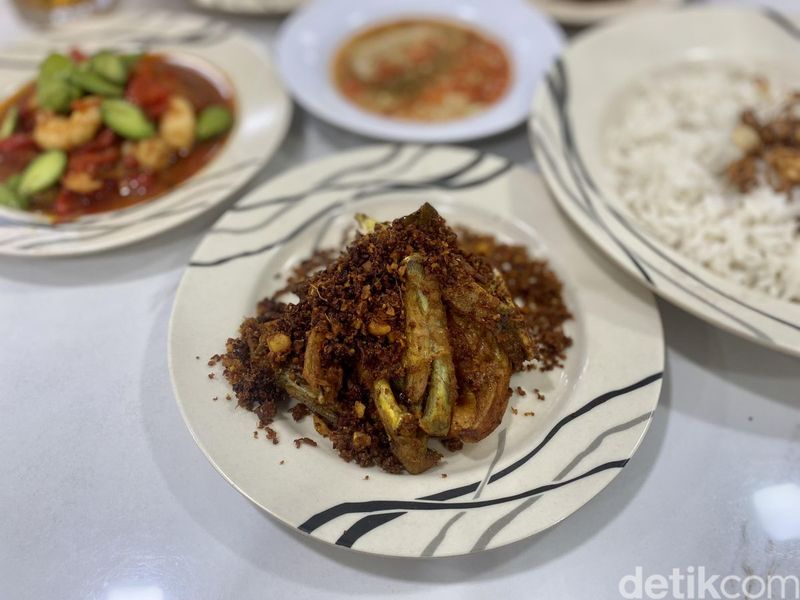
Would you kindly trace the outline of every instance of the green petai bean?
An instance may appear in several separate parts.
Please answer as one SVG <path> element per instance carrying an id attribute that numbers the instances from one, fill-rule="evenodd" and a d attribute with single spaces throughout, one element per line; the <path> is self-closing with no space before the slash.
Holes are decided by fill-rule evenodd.
<path id="1" fill-rule="evenodd" d="M 230 110 L 223 106 L 217 105 L 213 105 L 204 109 L 200 114 L 197 120 L 196 129 L 196 136 L 199 141 L 204 141 L 225 133 L 233 125 L 233 116 Z"/>
<path id="2" fill-rule="evenodd" d="M 18 122 L 19 114 L 18 106 L 11 106 L 6 112 L 0 125 L 0 139 L 4 139 L 7 138 L 13 134 Z"/>
<path id="3" fill-rule="evenodd" d="M 29 164 L 23 172 L 18 187 L 19 195 L 26 198 L 45 190 L 56 184 L 67 167 L 67 154 L 60 150 L 50 150 L 39 155 Z"/>
<path id="4" fill-rule="evenodd" d="M 128 79 L 129 69 L 124 60 L 118 55 L 106 50 L 98 53 L 91 57 L 89 64 L 90 70 L 112 83 L 123 86 L 125 85 Z"/>
<path id="5" fill-rule="evenodd" d="M 69 77 L 69 81 L 83 90 L 89 93 L 110 97 L 120 97 L 124 92 L 124 88 L 120 85 L 111 82 L 100 75 L 92 71 L 75 70 Z"/>
<path id="6" fill-rule="evenodd" d="M 127 101 L 120 99 L 106 99 L 101 106 L 101 114 L 103 122 L 112 130 L 126 139 L 135 140 L 145 139 L 155 135 L 156 130 L 154 125 L 139 107 Z"/>

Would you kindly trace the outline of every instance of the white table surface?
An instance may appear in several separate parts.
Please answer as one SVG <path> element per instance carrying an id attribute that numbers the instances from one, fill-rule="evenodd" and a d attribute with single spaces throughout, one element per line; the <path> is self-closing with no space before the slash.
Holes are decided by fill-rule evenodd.
<path id="1" fill-rule="evenodd" d="M 519 544 L 474 556 L 429 562 L 375 558 L 324 545 L 287 529 L 250 504 L 214 471 L 192 440 L 181 419 L 172 394 L 166 360 L 167 323 L 176 287 L 194 247 L 220 211 L 154 240 L 94 257 L 64 260 L 1 260 L 0 272 L 0 598 L 136 600 L 367 597 L 389 596 L 455 598 L 618 598 L 618 580 L 640 565 L 646 575 L 704 565 L 709 573 L 744 575 L 800 574 L 800 361 L 762 348 L 725 333 L 664 302 L 659 302 L 667 337 L 668 363 L 661 400 L 653 425 L 637 454 L 607 490 L 557 527 Z M 298 109 L 288 139 L 257 181 L 305 161 L 369 142 L 324 124 Z M 475 145 L 534 168 L 523 128 Z M 268 46 L 278 25 L 277 19 L 227 18 Z M 6 0 L 0 0 L 0 42 L 7 42 L 28 32 Z M 181 0 L 129 0 L 122 5 L 188 8 Z M 757 508 L 765 499 L 787 504 L 782 510 Z"/>

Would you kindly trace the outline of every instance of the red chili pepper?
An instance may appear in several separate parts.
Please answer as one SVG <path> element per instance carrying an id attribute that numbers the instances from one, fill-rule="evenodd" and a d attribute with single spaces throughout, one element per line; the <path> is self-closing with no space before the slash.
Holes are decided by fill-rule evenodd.
<path id="1" fill-rule="evenodd" d="M 0 154 L 7 154 L 26 151 L 27 150 L 36 150 L 37 146 L 31 135 L 26 133 L 16 133 L 4 139 L 0 140 Z"/>
<path id="2" fill-rule="evenodd" d="M 77 151 L 72 153 L 69 157 L 69 171 L 95 173 L 101 167 L 115 164 L 120 159 L 120 152 L 119 148 L 113 146 L 95 151 Z"/>
<path id="3" fill-rule="evenodd" d="M 64 217 L 78 210 L 81 206 L 80 197 L 79 195 L 64 188 L 61 188 L 57 196 L 53 206 L 53 213 L 58 217 Z"/>
<path id="4" fill-rule="evenodd" d="M 151 69 L 143 68 L 137 70 L 130 79 L 126 91 L 126 98 L 130 101 L 139 106 L 152 118 L 158 119 L 166 110 L 170 93 L 170 88 L 162 83 Z"/>
<path id="5" fill-rule="evenodd" d="M 86 54 L 77 47 L 74 47 L 69 50 L 69 55 L 72 60 L 78 63 L 84 62 L 89 58 Z"/>
<path id="6" fill-rule="evenodd" d="M 103 205 L 117 193 L 117 181 L 110 179 L 105 179 L 101 181 L 101 187 L 96 191 L 84 194 L 70 191 L 63 187 L 59 191 L 53 206 L 53 212 L 57 221 L 65 221 L 70 220 L 80 215 L 92 212 Z"/>
<path id="7" fill-rule="evenodd" d="M 113 131 L 107 128 L 103 128 L 97 136 L 79 148 L 74 152 L 92 152 L 105 149 L 113 146 L 117 143 L 119 139 Z"/>
<path id="8" fill-rule="evenodd" d="M 31 132 L 35 129 L 36 121 L 36 113 L 34 110 L 24 109 L 19 114 L 19 123 L 17 127 L 18 131 L 27 132 Z"/>
<path id="9" fill-rule="evenodd" d="M 138 166 L 138 162 L 132 154 L 127 154 L 129 155 L 124 156 L 122 160 L 122 164 L 125 168 L 129 170 L 135 170 Z"/>
<path id="10" fill-rule="evenodd" d="M 36 108 L 35 103 L 29 101 L 36 93 L 34 88 L 34 90 L 24 95 L 16 104 L 19 111 L 19 123 L 16 129 L 28 132 L 32 131 L 35 125 L 36 117 Z"/>
<path id="11" fill-rule="evenodd" d="M 3 171 L 12 172 L 18 172 L 25 168 L 29 163 L 38 153 L 37 146 L 29 134 L 20 133 L 11 136 L 0 141 L 0 164 L 3 168 Z"/>

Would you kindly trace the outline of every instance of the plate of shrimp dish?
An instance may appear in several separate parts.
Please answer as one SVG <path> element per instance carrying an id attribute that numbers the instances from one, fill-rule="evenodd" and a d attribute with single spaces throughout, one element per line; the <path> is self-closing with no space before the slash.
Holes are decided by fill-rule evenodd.
<path id="1" fill-rule="evenodd" d="M 273 72 L 269 58 L 234 30 L 200 18 L 157 12 L 146 16 L 119 14 L 28 40 L 0 52 L 0 254 L 32 256 L 53 256 L 94 252 L 133 242 L 170 229 L 224 201 L 262 166 L 283 138 L 290 116 L 290 102 Z M 115 30 L 113 47 L 108 45 L 108 28 Z"/>

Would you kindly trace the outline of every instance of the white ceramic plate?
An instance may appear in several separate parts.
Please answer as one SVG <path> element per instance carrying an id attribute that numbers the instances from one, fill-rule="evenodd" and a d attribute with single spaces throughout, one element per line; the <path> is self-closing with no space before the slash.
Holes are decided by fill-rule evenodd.
<path id="1" fill-rule="evenodd" d="M 291 115 L 291 103 L 266 54 L 228 26 L 205 17 L 155 11 L 146 13 L 119 13 L 91 20 L 23 41 L 0 51 L 0 97 L 5 98 L 35 77 L 38 64 L 50 51 L 75 47 L 88 51 L 110 47 L 128 51 L 150 50 L 165 53 L 204 67 L 207 73 L 226 77 L 235 92 L 237 122 L 225 145 L 209 164 L 177 188 L 153 200 L 120 210 L 86 216 L 70 223 L 54 226 L 47 219 L 24 212 L 0 207 L 0 254 L 27 256 L 60 256 L 92 253 L 142 240 L 175 227 L 224 201 L 255 174 L 274 153 L 288 128 Z"/>
<path id="2" fill-rule="evenodd" d="M 586 26 L 604 20 L 629 14 L 647 12 L 680 5 L 685 0 L 530 0 L 544 12 L 563 24 L 571 26 Z"/>
<path id="3" fill-rule="evenodd" d="M 324 541 L 366 552 L 396 556 L 442 556 L 463 554 L 501 546 L 541 531 L 571 514 L 604 488 L 633 455 L 650 423 L 659 395 L 664 358 L 662 328 L 652 295 L 626 278 L 622 278 L 578 236 L 548 197 L 540 178 L 498 157 L 453 147 L 379 146 L 343 153 L 288 172 L 252 192 L 224 215 L 197 249 L 177 293 L 170 326 L 169 361 L 177 401 L 193 437 L 217 470 L 246 497 L 290 526 Z M 461 224 L 528 246 L 532 252 L 547 256 L 566 286 L 566 300 L 575 317 L 567 331 L 575 338 L 563 371 L 515 374 L 510 385 L 543 390 L 547 400 L 513 396 L 518 415 L 508 411 L 498 429 L 486 439 L 444 459 L 440 465 L 421 475 L 390 475 L 376 468 L 365 469 L 343 462 L 308 422 L 279 417 L 274 426 L 282 442 L 276 446 L 252 435 L 257 423 L 256 416 L 222 399 L 231 392 L 218 368 L 210 380 L 206 358 L 223 350 L 227 338 L 235 335 L 243 317 L 254 312 L 255 303 L 282 283 L 275 279 L 318 247 L 335 247 L 359 210 L 384 220 L 410 213 L 429 200 L 451 224 Z M 295 448 L 291 441 L 303 435 L 317 439 L 320 446 Z"/>
<path id="4" fill-rule="evenodd" d="M 319 0 L 305 5 L 291 16 L 280 31 L 277 46 L 277 59 L 281 75 L 295 98 L 306 109 L 321 118 L 345 129 L 380 139 L 423 142 L 452 142 L 478 138 L 502 132 L 524 121 L 536 86 L 562 45 L 560 30 L 524 0 L 504 0 L 501 10 L 482 0 L 406 0 L 402 2 L 364 2 L 360 0 L 339 0 L 332 2 Z M 331 81 L 331 62 L 338 48 L 353 35 L 379 23 L 390 22 L 409 17 L 445 19 L 462 23 L 487 35 L 502 44 L 512 64 L 512 80 L 509 91 L 496 103 L 474 116 L 444 123 L 418 123 L 387 118 L 362 110 L 341 95 Z"/>
<path id="5" fill-rule="evenodd" d="M 304 0 L 193 0 L 195 5 L 206 10 L 211 10 L 242 14 L 284 14 L 291 11 L 301 4 Z"/>
<path id="6" fill-rule="evenodd" d="M 717 7 L 695 7 L 661 14 L 633 17 L 617 21 L 581 36 L 562 56 L 535 97 L 529 126 L 534 153 L 550 187 L 563 208 L 591 239 L 635 278 L 672 302 L 721 327 L 759 343 L 793 354 L 800 354 L 800 305 L 775 299 L 724 279 L 672 249 L 639 227 L 617 199 L 604 155 L 603 132 L 622 92 L 643 75 L 691 58 L 749 60 L 755 63 L 791 64 L 796 73 L 799 66 L 800 29 L 777 13 Z"/>

